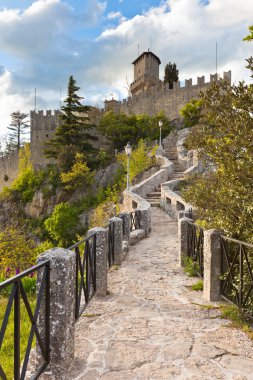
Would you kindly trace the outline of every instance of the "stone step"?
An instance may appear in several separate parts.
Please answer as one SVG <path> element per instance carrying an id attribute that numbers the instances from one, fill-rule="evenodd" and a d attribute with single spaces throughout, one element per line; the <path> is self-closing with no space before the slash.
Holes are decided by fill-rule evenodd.
<path id="1" fill-rule="evenodd" d="M 153 207 L 160 207 L 160 202 L 149 202 L 152 208 Z"/>
<path id="2" fill-rule="evenodd" d="M 150 196 L 160 196 L 161 195 L 161 191 L 155 191 L 150 193 L 149 194 L 148 192 L 147 197 Z"/>

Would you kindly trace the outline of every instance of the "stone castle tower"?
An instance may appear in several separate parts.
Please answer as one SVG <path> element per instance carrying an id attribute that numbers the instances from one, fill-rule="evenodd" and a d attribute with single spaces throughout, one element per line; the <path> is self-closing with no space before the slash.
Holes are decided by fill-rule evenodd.
<path id="1" fill-rule="evenodd" d="M 154 86 L 159 83 L 159 66 L 161 63 L 160 59 L 152 52 L 148 51 L 149 52 L 143 52 L 138 58 L 133 61 L 134 69 L 134 80 L 130 86 L 130 90 L 132 95 L 136 95 L 148 89 L 148 87 Z"/>

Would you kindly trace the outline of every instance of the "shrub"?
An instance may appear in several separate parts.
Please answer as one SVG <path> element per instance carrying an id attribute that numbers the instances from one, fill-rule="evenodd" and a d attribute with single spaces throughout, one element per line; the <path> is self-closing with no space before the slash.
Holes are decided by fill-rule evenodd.
<path id="1" fill-rule="evenodd" d="M 53 240 L 63 246 L 66 246 L 72 243 L 75 237 L 77 224 L 79 220 L 78 217 L 79 209 L 73 205 L 67 203 L 61 203 L 56 206 L 52 214 L 49 218 L 44 221 L 46 229 Z"/>

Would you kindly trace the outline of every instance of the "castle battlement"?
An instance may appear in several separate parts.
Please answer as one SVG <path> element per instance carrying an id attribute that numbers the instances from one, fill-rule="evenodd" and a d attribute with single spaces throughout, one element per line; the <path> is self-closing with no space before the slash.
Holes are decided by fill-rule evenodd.
<path id="1" fill-rule="evenodd" d="M 31 118 L 32 117 L 39 117 L 44 116 L 42 117 L 51 116 L 56 116 L 58 117 L 60 115 L 61 111 L 59 110 L 37 110 L 39 111 L 32 110 L 34 111 L 30 111 Z"/>
<path id="2" fill-rule="evenodd" d="M 197 77 L 196 84 L 193 84 L 193 78 L 185 79 L 185 85 L 181 87 L 181 82 L 179 81 L 173 83 L 173 88 L 169 88 L 169 83 L 164 84 L 161 80 L 158 84 L 152 86 L 145 91 L 133 95 L 121 101 L 114 100 L 114 105 L 118 108 L 121 106 L 129 105 L 139 101 L 145 98 L 151 97 L 156 97 L 173 96 L 177 95 L 180 96 L 180 92 L 188 91 L 192 89 L 194 92 L 199 91 L 204 89 L 202 88 L 208 88 L 213 82 L 217 82 L 220 78 L 226 80 L 231 84 L 231 71 L 223 72 L 223 77 L 219 78 L 218 74 L 210 74 L 210 79 L 207 83 L 205 80 L 205 76 Z M 138 80 L 134 81 L 138 83 Z M 197 94 L 193 95 L 197 97 Z M 108 103 L 112 101 L 107 101 Z"/>

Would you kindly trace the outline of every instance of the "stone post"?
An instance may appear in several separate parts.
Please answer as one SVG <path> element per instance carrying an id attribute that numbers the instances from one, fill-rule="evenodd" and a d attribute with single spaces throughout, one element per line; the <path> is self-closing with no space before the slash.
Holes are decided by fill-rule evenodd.
<path id="1" fill-rule="evenodd" d="M 120 214 L 120 217 L 123 218 L 123 227 L 124 225 L 123 232 L 123 240 L 128 242 L 128 246 L 129 245 L 130 239 L 130 213 L 126 212 Z"/>
<path id="2" fill-rule="evenodd" d="M 151 207 L 146 210 L 137 210 L 139 211 L 140 227 L 142 229 L 145 231 L 145 236 L 148 236 L 151 231 Z"/>
<path id="3" fill-rule="evenodd" d="M 121 265 L 122 261 L 122 257 L 123 251 L 122 251 L 123 231 L 123 222 L 121 218 L 117 217 L 114 217 L 110 219 L 111 220 L 109 221 L 114 223 L 114 264 L 117 265 Z"/>
<path id="4" fill-rule="evenodd" d="M 204 279 L 203 294 L 203 298 L 208 301 L 216 301 L 220 300 L 220 278 L 219 278 L 221 271 L 221 248 L 220 237 L 223 233 L 221 231 L 213 229 L 211 230 L 204 231 Z"/>
<path id="5" fill-rule="evenodd" d="M 183 266 L 185 258 L 188 257 L 188 222 L 192 222 L 192 220 L 186 217 L 185 217 L 178 219 L 178 228 L 179 248 L 179 253 L 178 257 L 180 266 Z"/>
<path id="6" fill-rule="evenodd" d="M 108 236 L 107 229 L 105 229 L 100 227 L 97 227 L 90 229 L 87 234 L 87 236 L 89 236 L 95 233 L 96 233 L 96 295 L 102 297 L 106 295 L 107 291 L 107 265 L 108 243 Z"/>
<path id="7" fill-rule="evenodd" d="M 38 264 L 50 259 L 50 368 L 55 380 L 67 380 L 66 374 L 74 358 L 74 337 L 75 315 L 75 252 L 60 248 L 53 248 L 40 255 L 38 259 Z M 44 336 L 44 317 L 41 313 L 38 323 L 40 333 Z M 38 271 L 37 290 L 40 287 L 43 269 Z M 40 355 L 40 350 L 37 344 L 38 357 Z"/>

